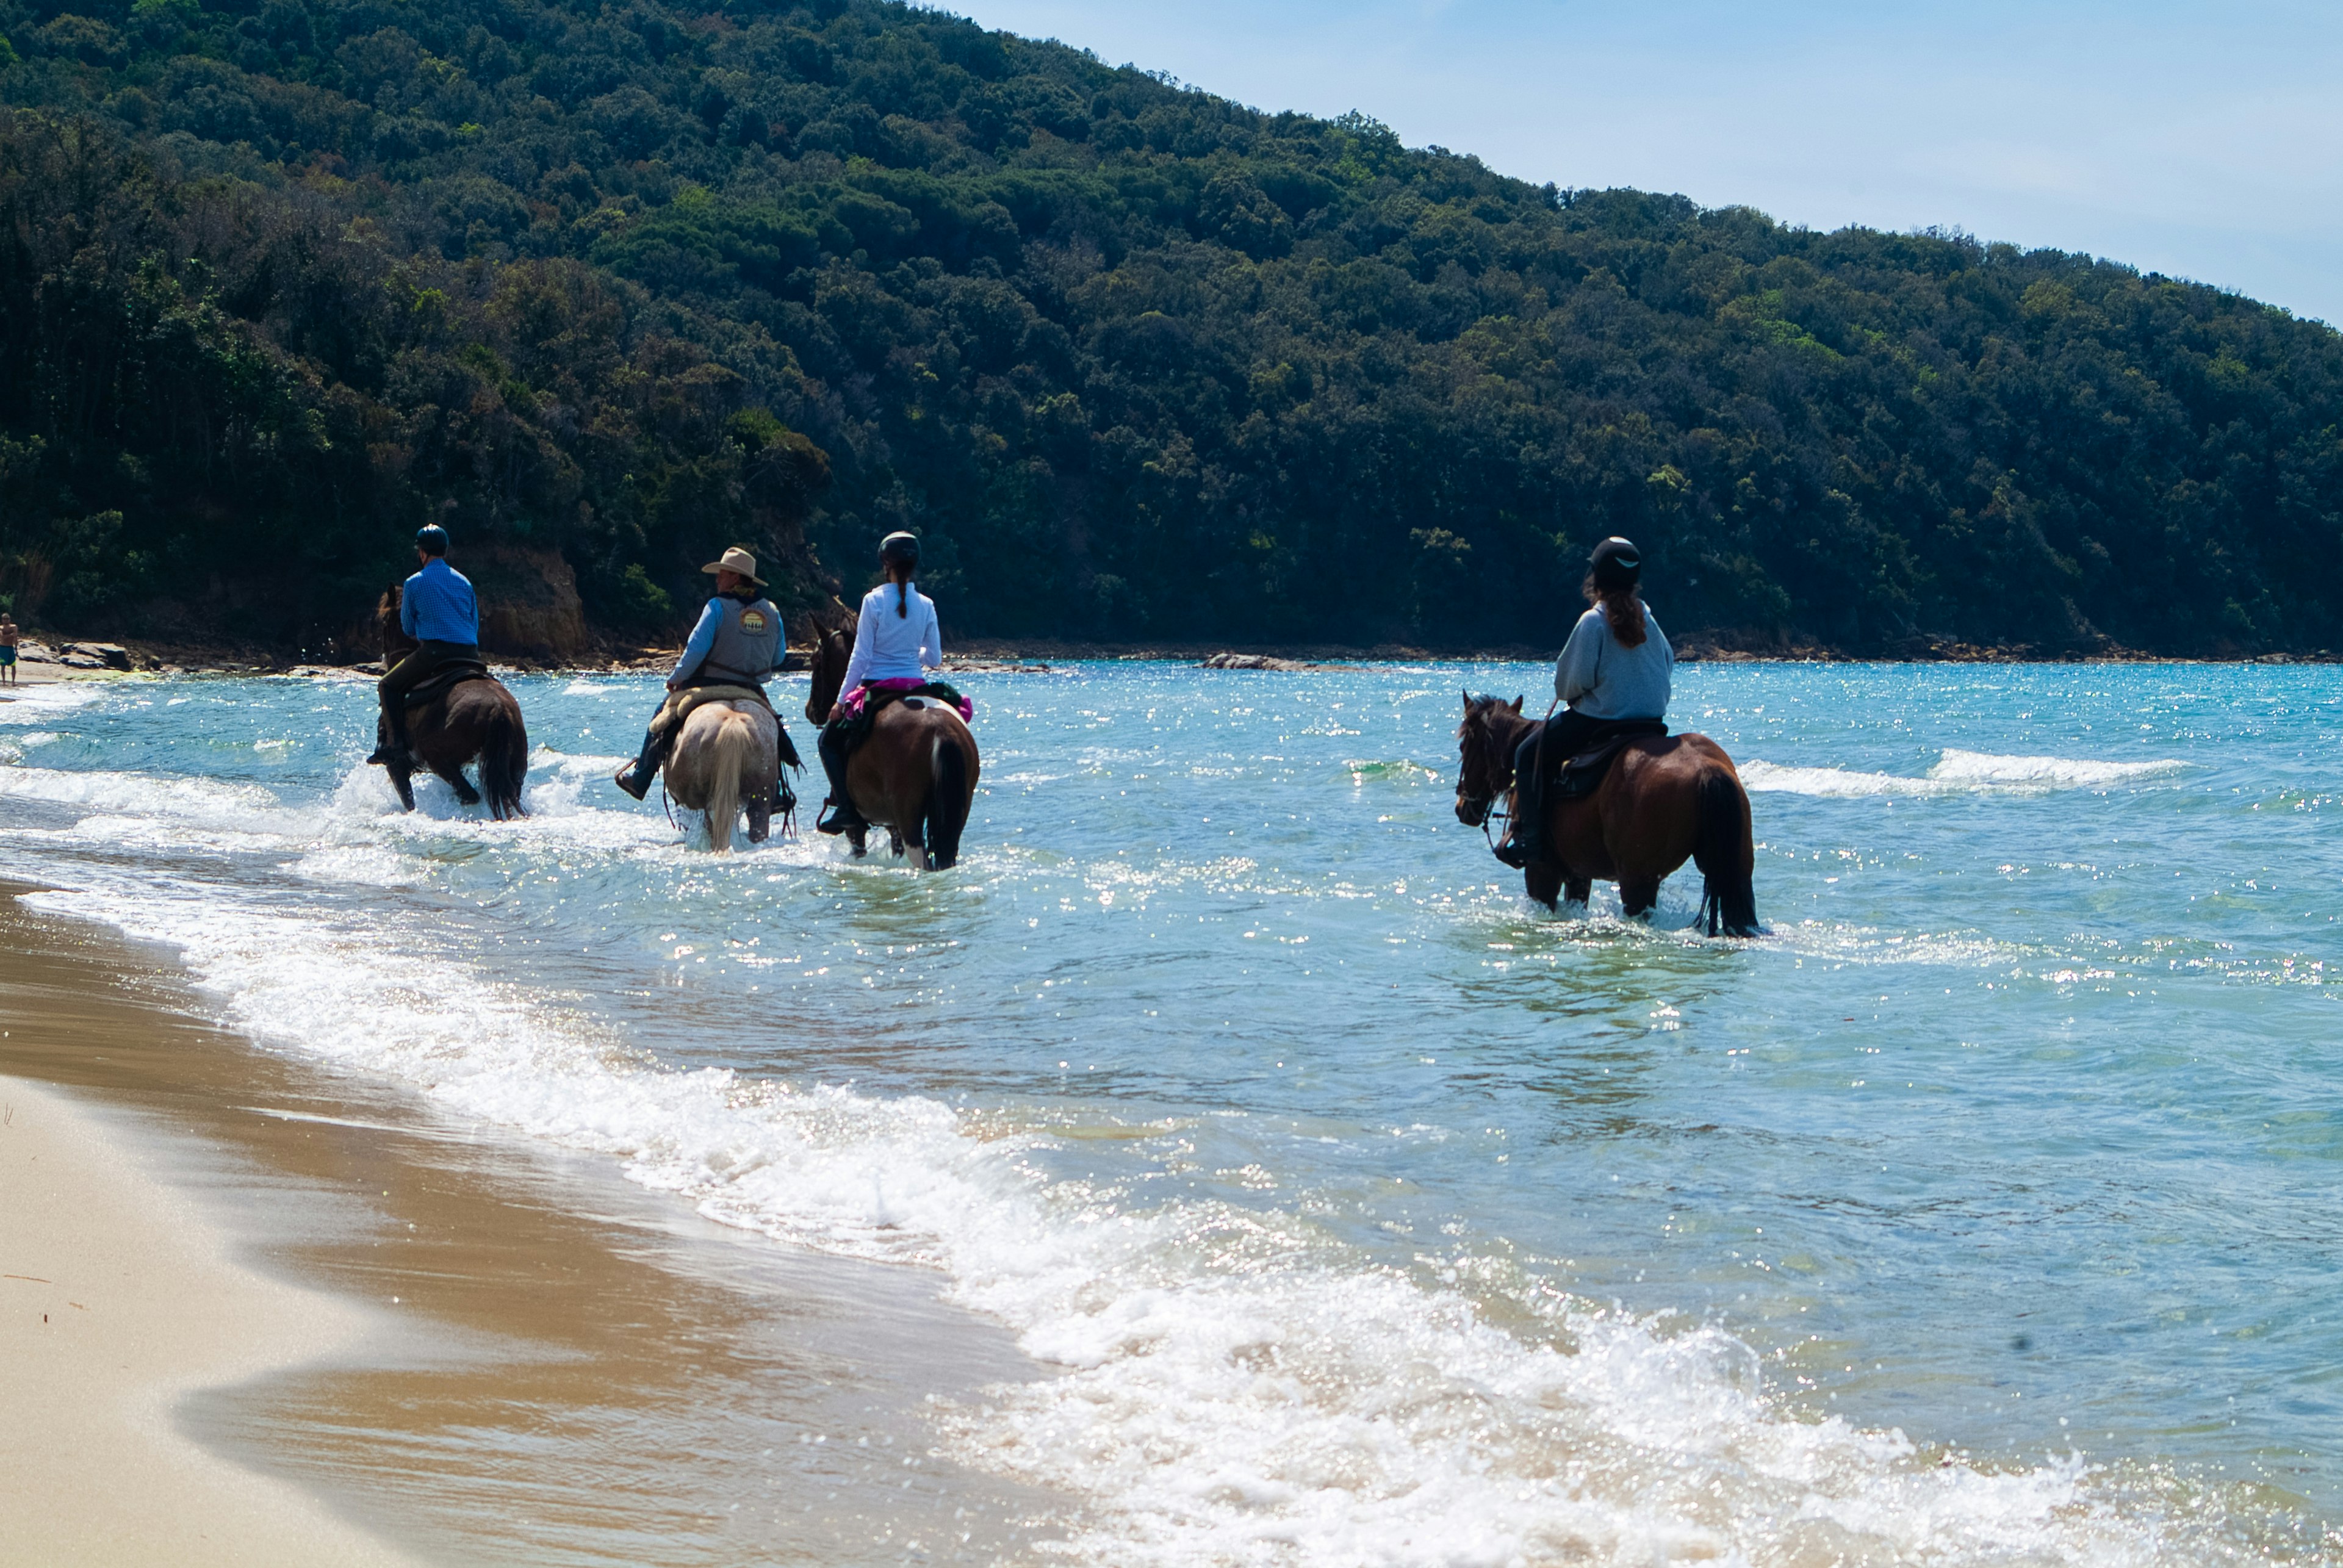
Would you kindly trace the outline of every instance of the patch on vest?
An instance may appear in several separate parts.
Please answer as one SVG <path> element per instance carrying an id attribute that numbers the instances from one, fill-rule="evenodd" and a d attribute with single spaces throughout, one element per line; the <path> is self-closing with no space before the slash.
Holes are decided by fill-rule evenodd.
<path id="1" fill-rule="evenodd" d="M 744 631 L 751 635 L 760 635 L 767 629 L 768 624 L 767 618 L 761 611 L 753 608 L 744 609 L 740 617 L 739 625 Z"/>

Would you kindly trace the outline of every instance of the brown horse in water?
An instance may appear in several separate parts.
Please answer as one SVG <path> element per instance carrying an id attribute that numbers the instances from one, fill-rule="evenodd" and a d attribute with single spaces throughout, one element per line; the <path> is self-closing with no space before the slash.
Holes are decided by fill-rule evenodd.
<path id="1" fill-rule="evenodd" d="M 497 820 L 528 815 L 519 799 L 528 765 L 528 743 L 518 700 L 502 683 L 490 677 L 464 680 L 407 708 L 407 723 L 412 755 L 450 785 L 462 805 L 478 805 L 485 799 Z M 386 670 L 418 645 L 399 626 L 401 586 L 394 583 L 377 603 L 377 627 Z M 406 810 L 416 808 L 409 768 L 397 765 L 387 769 Z M 462 773 L 463 766 L 478 759 L 482 788 L 477 792 Z"/>
<path id="2" fill-rule="evenodd" d="M 1634 738 L 1623 746 L 1594 793 L 1581 799 L 1548 799 L 1545 858 L 1533 861 L 1524 873 L 1528 894 L 1554 909 L 1559 894 L 1584 903 L 1594 879 L 1615 881 L 1627 916 L 1643 917 L 1656 904 L 1660 881 L 1692 859 L 1704 877 L 1703 920 L 1709 934 L 1761 935 L 1754 898 L 1754 840 L 1748 797 L 1726 752 L 1704 735 L 1683 733 Z M 1536 722 L 1523 715 L 1521 702 L 1467 693 L 1458 733 L 1462 763 L 1456 790 L 1456 816 L 1468 827 L 1486 827 L 1495 799 L 1513 791 L 1516 750 Z"/>
<path id="3" fill-rule="evenodd" d="M 970 812 L 980 764 L 975 738 L 956 710 L 933 699 L 908 698 L 887 702 L 877 713 L 869 732 L 849 759 L 846 782 L 855 808 L 870 824 L 889 829 L 892 851 L 900 856 L 907 844 L 920 850 L 921 869 L 942 869 L 956 864 L 961 836 Z M 852 648 L 855 617 L 849 611 L 841 630 L 813 624 L 810 689 L 805 711 L 810 723 L 822 726 L 839 696 Z M 856 857 L 866 853 L 866 830 L 855 827 L 847 832 Z"/>

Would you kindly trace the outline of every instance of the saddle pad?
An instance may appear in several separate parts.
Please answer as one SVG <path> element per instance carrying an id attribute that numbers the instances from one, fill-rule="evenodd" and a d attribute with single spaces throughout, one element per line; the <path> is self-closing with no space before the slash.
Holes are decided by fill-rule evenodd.
<path id="1" fill-rule="evenodd" d="M 1593 794 L 1600 786 L 1620 750 L 1632 740 L 1666 733 L 1664 725 L 1654 720 L 1649 727 L 1628 729 L 1607 736 L 1589 749 L 1575 755 L 1564 766 L 1554 788 L 1554 798 L 1565 800 L 1582 799 Z"/>
<path id="2" fill-rule="evenodd" d="M 786 768 L 798 769 L 804 765 L 779 712 L 772 709 L 769 695 L 760 688 L 751 686 L 713 685 L 679 689 L 669 697 L 661 716 L 669 727 L 677 726 L 699 706 L 714 701 L 754 701 L 773 715 L 776 723 L 778 758 Z"/>
<path id="3" fill-rule="evenodd" d="M 440 666 L 407 693 L 406 705 L 412 708 L 437 699 L 458 685 L 469 680 L 492 678 L 484 663 L 465 662 Z"/>

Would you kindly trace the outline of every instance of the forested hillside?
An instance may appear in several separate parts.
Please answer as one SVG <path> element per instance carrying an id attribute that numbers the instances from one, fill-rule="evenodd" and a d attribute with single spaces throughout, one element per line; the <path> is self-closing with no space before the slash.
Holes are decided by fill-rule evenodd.
<path id="1" fill-rule="evenodd" d="M 1408 150 L 1373 118 L 1266 115 L 1075 52 L 876 0 L 678 7 L 625 0 L 0 0 L 0 589 L 35 621 L 71 631 L 237 638 L 321 649 L 403 565 L 413 528 L 434 518 L 520 594 L 572 573 L 596 633 L 667 635 L 699 594 L 697 563 L 738 538 L 789 560 L 788 598 L 814 603 L 821 564 L 855 589 L 884 530 L 917 528 L 952 635 L 1473 648 L 1556 640 L 1590 542 L 1623 531 L 1646 546 L 1654 601 L 1671 630 L 1887 652 L 1932 636 L 2067 651 L 2117 643 L 2187 654 L 2343 646 L 2343 340 L 2271 307 L 2077 256 L 1855 229 L 1823 235 L 1670 196 L 1525 185 L 1443 149 Z"/>

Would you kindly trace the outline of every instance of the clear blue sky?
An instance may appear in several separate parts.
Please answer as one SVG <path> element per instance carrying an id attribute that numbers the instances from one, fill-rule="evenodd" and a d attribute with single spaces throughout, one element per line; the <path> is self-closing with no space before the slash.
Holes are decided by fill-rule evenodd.
<path id="1" fill-rule="evenodd" d="M 1985 239 L 2085 251 L 2238 291 L 2343 325 L 2343 3 L 2007 0 L 1816 0 L 1802 5 L 1666 0 L 966 0 L 950 5 L 988 26 L 1066 42 L 1266 109 L 1333 115 L 1356 107 L 1389 123 L 1409 145 L 1439 144 L 1532 181 L 1681 192 L 1705 205 L 1745 204 L 1809 226 L 1961 227 Z"/>

